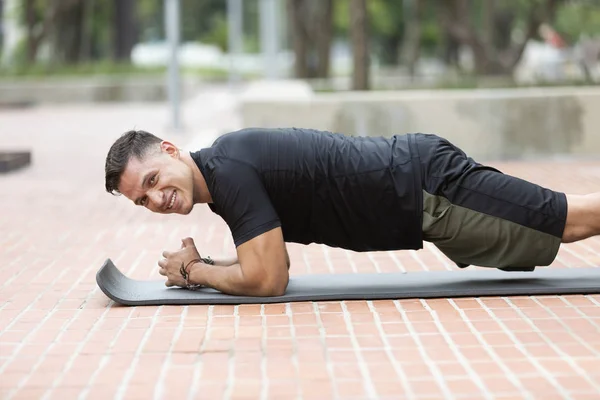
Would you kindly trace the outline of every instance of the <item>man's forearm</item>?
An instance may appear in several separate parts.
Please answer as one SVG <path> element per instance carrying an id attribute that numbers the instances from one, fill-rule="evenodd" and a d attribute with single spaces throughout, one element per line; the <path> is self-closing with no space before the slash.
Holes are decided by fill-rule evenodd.
<path id="1" fill-rule="evenodd" d="M 190 268 L 190 283 L 203 285 L 217 290 L 223 293 L 234 295 L 261 296 L 271 296 L 279 294 L 274 292 L 272 288 L 265 282 L 257 282 L 244 275 L 241 265 L 237 263 L 229 266 L 220 266 L 197 263 Z"/>
<path id="2" fill-rule="evenodd" d="M 217 258 L 212 258 L 213 261 L 215 266 L 231 266 L 238 263 L 238 261 L 237 257 L 221 257 Z"/>

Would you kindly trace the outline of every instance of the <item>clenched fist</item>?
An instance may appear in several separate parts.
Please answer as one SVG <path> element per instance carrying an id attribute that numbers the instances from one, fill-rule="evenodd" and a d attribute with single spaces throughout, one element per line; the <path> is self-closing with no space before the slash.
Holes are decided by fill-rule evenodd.
<path id="1" fill-rule="evenodd" d="M 193 239 L 188 237 L 182 240 L 182 245 L 180 249 L 174 252 L 165 251 L 161 254 L 164 258 L 158 262 L 160 274 L 167 277 L 167 280 L 165 284 L 168 287 L 176 286 L 183 287 L 188 287 L 194 283 L 189 281 L 190 271 L 194 264 L 201 261 L 200 255 L 196 248 Z"/>

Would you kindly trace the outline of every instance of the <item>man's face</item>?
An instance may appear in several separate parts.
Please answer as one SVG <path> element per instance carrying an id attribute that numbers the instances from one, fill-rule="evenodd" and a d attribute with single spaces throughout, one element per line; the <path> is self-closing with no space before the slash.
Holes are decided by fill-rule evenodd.
<path id="1" fill-rule="evenodd" d="M 121 177 L 119 191 L 137 205 L 141 205 L 156 213 L 169 213 L 188 214 L 192 210 L 194 203 L 193 192 L 193 181 L 192 172 L 188 166 L 181 160 L 179 150 L 172 144 L 168 142 L 162 142 L 159 150 L 152 150 L 141 160 L 134 158 L 130 159 Z"/>

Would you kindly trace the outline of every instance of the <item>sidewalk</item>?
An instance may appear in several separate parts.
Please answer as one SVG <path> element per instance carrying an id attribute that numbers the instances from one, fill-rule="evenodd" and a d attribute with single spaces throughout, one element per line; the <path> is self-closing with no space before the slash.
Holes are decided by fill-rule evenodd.
<path id="1" fill-rule="evenodd" d="M 165 130 L 168 114 L 162 105 L 132 105 L 88 107 L 54 107 L 0 111 L 0 149 L 31 148 L 34 160 L 30 168 L 0 177 L 4 192 L 0 220 L 0 398 L 7 399 L 474 399 L 597 399 L 600 395 L 600 296 L 553 296 L 500 298 L 329 302 L 231 306 L 205 306 L 121 307 L 108 300 L 95 284 L 95 272 L 108 257 L 129 276 L 141 279 L 161 279 L 155 264 L 163 251 L 178 248 L 182 237 L 192 236 L 203 253 L 215 256 L 235 251 L 224 222 L 200 205 L 188 216 L 160 216 L 130 205 L 125 198 L 115 198 L 104 192 L 103 165 L 107 149 L 120 132 L 132 128 L 147 129 L 182 144 L 210 142 L 213 135 L 238 124 L 225 99 L 208 94 L 185 107 L 188 131 L 178 136 Z M 391 271 L 457 270 L 448 260 L 430 246 L 419 252 L 359 254 L 318 246 L 289 245 L 292 274 Z M 580 193 L 600 190 L 600 162 L 493 163 L 506 172 L 560 190 Z M 597 267 L 600 263 L 600 237 L 563 247 L 552 268 Z"/>

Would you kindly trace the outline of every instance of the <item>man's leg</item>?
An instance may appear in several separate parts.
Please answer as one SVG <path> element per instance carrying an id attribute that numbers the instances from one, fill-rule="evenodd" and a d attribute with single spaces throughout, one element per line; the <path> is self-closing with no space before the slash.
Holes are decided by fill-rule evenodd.
<path id="1" fill-rule="evenodd" d="M 562 238 L 562 243 L 570 243 L 585 239 L 593 236 L 600 235 L 600 193 L 593 193 L 585 195 L 567 195 L 567 214 L 566 223 Z"/>
<path id="2" fill-rule="evenodd" d="M 503 269 L 532 271 L 536 266 L 546 266 L 553 262 L 561 244 L 561 233 L 551 234 L 539 223 L 549 216 L 543 211 L 521 213 L 525 205 L 507 201 L 508 196 L 498 193 L 494 201 L 485 202 L 485 198 L 480 204 L 472 206 L 458 202 L 454 203 L 442 195 L 433 195 L 424 191 L 423 218 L 423 234 L 425 240 L 431 242 L 452 261 L 462 268 L 470 265 Z M 502 176 L 504 182 L 510 182 L 514 177 Z M 523 181 L 517 181 L 520 186 L 527 187 Z"/>
<path id="3" fill-rule="evenodd" d="M 424 239 L 431 242 L 459 266 L 473 265 L 500 268 L 529 270 L 537 266 L 545 266 L 552 263 L 564 239 L 576 239 L 592 234 L 600 229 L 591 225 L 584 217 L 593 206 L 588 198 L 574 197 L 570 208 L 569 229 L 565 229 L 569 209 L 566 195 L 503 173 L 493 168 L 479 164 L 467 156 L 461 150 L 444 139 L 428 136 L 418 136 L 417 141 L 422 168 L 423 186 L 423 231 Z M 595 220 L 600 221 L 600 198 L 596 198 L 599 216 Z"/>

